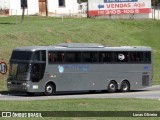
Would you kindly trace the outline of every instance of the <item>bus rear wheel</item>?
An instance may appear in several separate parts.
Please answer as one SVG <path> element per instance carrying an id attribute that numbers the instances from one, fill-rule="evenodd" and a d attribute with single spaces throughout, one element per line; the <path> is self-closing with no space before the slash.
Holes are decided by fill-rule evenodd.
<path id="1" fill-rule="evenodd" d="M 117 83 L 115 81 L 111 81 L 108 85 L 108 91 L 109 93 L 113 93 L 117 91 L 118 87 Z"/>
<path id="2" fill-rule="evenodd" d="M 121 92 L 129 92 L 130 90 L 130 85 L 128 81 L 123 81 L 121 84 L 121 89 L 120 87 Z"/>
<path id="3" fill-rule="evenodd" d="M 56 89 L 54 85 L 50 83 L 46 84 L 45 88 L 45 92 L 43 93 L 47 96 L 50 96 L 54 94 L 56 91 Z"/>

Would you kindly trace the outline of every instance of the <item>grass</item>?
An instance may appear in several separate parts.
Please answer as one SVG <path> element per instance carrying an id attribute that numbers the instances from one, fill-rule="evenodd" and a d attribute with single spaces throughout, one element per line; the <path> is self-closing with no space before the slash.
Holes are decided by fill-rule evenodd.
<path id="1" fill-rule="evenodd" d="M 159 62 L 160 60 L 160 49 L 159 45 L 160 21 L 146 20 L 117 20 L 95 19 L 91 19 L 83 18 L 79 19 L 73 18 L 65 18 L 62 22 L 62 19 L 58 18 L 34 17 L 25 17 L 24 23 L 20 25 L 20 17 L 13 16 L 15 17 L 0 17 L 0 60 L 8 62 L 12 51 L 16 47 L 20 46 L 35 45 L 50 45 L 64 42 L 69 41 L 76 42 L 95 43 L 99 43 L 104 45 L 119 46 L 152 46 L 154 53 L 154 84 L 160 84 L 160 74 L 159 76 L 160 66 Z M 12 110 L 25 111 L 37 111 L 42 110 L 44 111 L 65 110 L 78 111 L 76 110 L 85 111 L 118 111 L 159 111 L 160 102 L 158 100 L 120 99 L 70 99 L 68 100 L 58 100 L 36 101 L 0 101 L 0 111 L 8 111 Z M 74 117 L 70 118 L 55 118 L 56 119 L 67 119 L 71 120 L 90 119 L 96 120 L 107 119 L 105 118 L 79 118 Z M 3 81 L 3 77 L 4 76 L 0 75 L 0 90 L 4 90 Z M 157 118 L 141 118 L 138 117 L 129 119 L 139 120 L 148 119 L 159 119 Z M 35 118 L 35 119 L 40 120 L 48 119 L 49 120 L 54 118 Z M 122 117 L 123 118 L 106 118 L 109 119 L 122 119 L 126 119 Z M 27 118 L 12 118 L 18 120 Z M 7 120 L 10 118 L 5 118 Z"/>
<path id="2" fill-rule="evenodd" d="M 0 111 L 159 111 L 160 102 L 157 100 L 148 100 L 130 99 L 72 99 L 66 100 L 68 99 L 64 100 L 54 100 L 36 101 L 1 101 L 0 104 Z M 63 118 L 66 119 L 79 119 L 95 119 L 93 120 L 100 119 L 107 119 L 102 117 L 98 118 L 93 117 L 83 118 L 70 117 L 68 118 Z M 136 117 L 137 120 L 139 119 L 142 120 L 145 118 L 140 118 Z M 55 118 L 56 119 L 60 119 L 64 117 L 62 116 L 63 117 Z M 108 119 L 116 119 L 111 117 L 111 118 Z M 44 118 L 47 119 L 51 119 L 49 118 Z M 152 118 L 150 117 L 150 119 L 154 119 Z M 121 119 L 123 118 L 124 120 L 123 116 Z M 135 118 L 130 118 L 133 119 Z M 156 119 L 158 118 L 153 118 Z M 116 106 L 115 104 L 116 102 Z M 127 102 L 127 106 L 126 104 Z"/>
<path id="3" fill-rule="evenodd" d="M 11 111 L 9 110 L 18 111 L 43 111 L 84 111 L 125 111 L 158 111 L 160 110 L 159 105 L 160 107 L 160 101 L 158 100 L 143 100 L 139 101 L 139 99 L 60 99 L 58 100 L 47 100 L 37 101 L 39 100 L 33 101 L 1 101 L 0 104 L 0 111 Z M 115 102 L 118 105 L 116 106 L 115 107 Z M 126 102 L 128 103 L 126 106 Z"/>

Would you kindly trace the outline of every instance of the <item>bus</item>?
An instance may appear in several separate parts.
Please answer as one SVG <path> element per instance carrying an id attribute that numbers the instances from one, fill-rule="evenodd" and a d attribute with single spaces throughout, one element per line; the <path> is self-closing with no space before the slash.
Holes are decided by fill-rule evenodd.
<path id="1" fill-rule="evenodd" d="M 104 46 L 100 44 L 84 43 L 62 43 L 57 45 L 45 46 L 27 46 L 16 48 L 13 51 L 10 60 L 9 75 L 7 81 L 7 85 L 8 91 L 15 91 L 24 92 L 30 95 L 38 92 L 43 93 L 48 96 L 53 95 L 58 92 L 71 91 L 98 91 L 105 90 L 111 93 L 119 91 L 124 92 L 128 92 L 131 90 L 138 90 L 152 85 L 153 71 L 152 55 L 152 51 L 151 47 L 143 46 L 120 46 L 116 47 L 108 46 Z"/>

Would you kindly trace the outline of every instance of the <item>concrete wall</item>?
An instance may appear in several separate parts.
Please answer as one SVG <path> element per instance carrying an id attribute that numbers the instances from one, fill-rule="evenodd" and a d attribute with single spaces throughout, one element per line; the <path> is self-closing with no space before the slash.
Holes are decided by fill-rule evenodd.
<path id="1" fill-rule="evenodd" d="M 74 13 L 78 13 L 78 5 L 77 0 L 65 0 L 65 7 L 59 7 L 59 5 L 58 0 L 48 0 L 48 11 L 56 14 L 61 14 Z"/>
<path id="2" fill-rule="evenodd" d="M 58 0 L 48 0 L 48 12 L 56 14 L 63 14 L 74 13 L 78 13 L 78 7 L 79 3 L 78 5 L 77 0 L 66 0 L 65 2 L 65 6 L 63 7 L 59 7 L 59 5 Z M 12 15 L 20 15 L 22 14 L 22 10 L 20 0 L 0 0 L 0 5 L 1 3 L 0 7 L 1 6 L 3 5 L 3 7 L 5 3 L 8 3 L 8 7 L 10 11 L 9 14 Z M 28 2 L 28 8 L 25 9 L 25 15 L 31 15 L 38 14 L 39 12 L 39 0 L 27 0 Z M 3 2 L 6 1 L 8 2 Z"/>
<path id="3" fill-rule="evenodd" d="M 10 4 L 10 15 L 22 15 L 22 10 L 20 0 L 9 0 Z M 28 8 L 25 9 L 25 15 L 33 15 L 38 13 L 39 11 L 38 0 L 27 0 L 28 2 Z"/>

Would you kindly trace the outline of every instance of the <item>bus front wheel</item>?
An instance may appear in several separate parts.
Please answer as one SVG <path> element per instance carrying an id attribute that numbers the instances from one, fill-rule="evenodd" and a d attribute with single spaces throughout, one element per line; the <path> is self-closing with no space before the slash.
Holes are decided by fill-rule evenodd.
<path id="1" fill-rule="evenodd" d="M 55 86 L 53 84 L 49 83 L 47 84 L 46 84 L 45 88 L 45 92 L 43 93 L 47 96 L 50 96 L 54 94 L 56 91 Z"/>
<path id="2" fill-rule="evenodd" d="M 110 81 L 110 83 L 108 85 L 108 92 L 113 93 L 117 91 L 118 87 L 117 83 L 114 81 Z"/>

